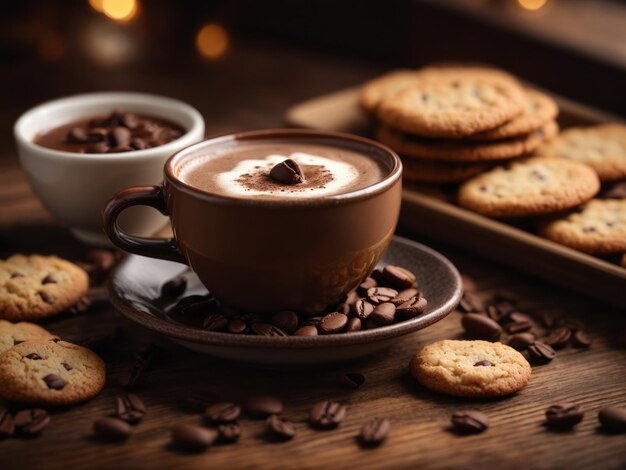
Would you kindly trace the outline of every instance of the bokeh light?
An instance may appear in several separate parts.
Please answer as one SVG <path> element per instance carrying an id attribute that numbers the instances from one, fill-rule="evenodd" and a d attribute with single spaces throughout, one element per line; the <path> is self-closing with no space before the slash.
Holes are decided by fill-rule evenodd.
<path id="1" fill-rule="evenodd" d="M 229 45 L 229 37 L 227 32 L 220 24 L 207 24 L 200 29 L 196 36 L 196 47 L 199 53 L 205 58 L 211 60 L 216 60 L 224 56 L 228 49 Z"/>
<path id="2" fill-rule="evenodd" d="M 123 22 L 129 21 L 135 17 L 138 11 L 138 4 L 137 0 L 90 0 L 91 6 L 98 11 L 97 6 L 101 7 L 101 11 L 108 17 L 116 21 Z"/>
<path id="3" fill-rule="evenodd" d="M 89 0 L 89 3 L 92 8 L 96 11 L 100 13 L 104 12 L 103 11 L 103 1 L 105 0 Z"/>
<path id="4" fill-rule="evenodd" d="M 133 39 L 132 31 L 127 28 L 122 28 L 116 24 L 102 20 L 92 22 L 87 24 L 83 31 L 81 44 L 88 57 L 95 63 L 101 66 L 108 67 L 114 67 L 122 65 L 135 59 L 138 52 L 138 44 Z"/>
<path id="5" fill-rule="evenodd" d="M 533 11 L 538 10 L 545 6 L 547 4 L 548 0 L 518 0 L 518 4 L 524 9 Z"/>

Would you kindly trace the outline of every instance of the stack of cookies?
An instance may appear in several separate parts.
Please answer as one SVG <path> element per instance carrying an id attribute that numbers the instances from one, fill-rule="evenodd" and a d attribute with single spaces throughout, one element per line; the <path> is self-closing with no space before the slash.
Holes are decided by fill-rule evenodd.
<path id="1" fill-rule="evenodd" d="M 486 170 L 492 165 L 528 155 L 559 134 L 555 119 L 559 111 L 556 103 L 548 96 L 536 90 L 522 87 L 518 81 L 508 73 L 493 68 L 451 66 L 447 67 L 429 67 L 416 71 L 395 71 L 366 84 L 361 91 L 360 105 L 370 114 L 376 117 L 380 123 L 377 133 L 378 140 L 395 150 L 403 157 L 405 178 L 412 182 L 437 183 L 454 183 L 463 181 Z"/>

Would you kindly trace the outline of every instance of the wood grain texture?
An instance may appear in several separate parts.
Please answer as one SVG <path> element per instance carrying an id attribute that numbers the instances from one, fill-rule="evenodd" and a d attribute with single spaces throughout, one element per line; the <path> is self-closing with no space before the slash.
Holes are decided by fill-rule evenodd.
<path id="1" fill-rule="evenodd" d="M 454 338 L 460 334 L 460 314 L 453 313 L 442 322 L 406 338 L 382 354 L 364 361 L 324 369 L 301 371 L 277 371 L 256 369 L 203 357 L 145 333 L 126 321 L 104 302 L 82 316 L 63 316 L 45 323 L 46 327 L 70 341 L 81 342 L 90 336 L 123 328 L 126 340 L 103 355 L 108 365 L 108 383 L 101 395 L 84 405 L 52 411 L 52 425 L 36 440 L 13 439 L 0 442 L 0 470 L 31 469 L 250 468 L 585 468 L 614 469 L 626 467 L 626 443 L 624 435 L 605 435 L 598 430 L 596 411 L 607 404 L 626 406 L 626 350 L 615 347 L 615 331 L 626 326 L 616 311 L 567 291 L 560 290 L 424 238 L 417 239 L 442 251 L 465 273 L 472 274 L 486 295 L 498 288 L 507 287 L 520 294 L 524 311 L 555 307 L 587 320 L 595 343 L 589 351 L 569 350 L 560 354 L 552 364 L 535 368 L 530 384 L 521 393 L 503 400 L 467 401 L 434 394 L 420 387 L 408 374 L 407 363 L 419 346 L 444 338 Z M 290 50 L 253 48 L 209 74 L 185 75 L 176 80 L 158 75 L 133 73 L 123 85 L 171 95 L 193 102 L 206 111 L 210 133 L 281 125 L 282 112 L 289 103 L 365 80 L 380 71 L 380 67 Z M 253 393 L 276 394 L 285 400 L 287 416 L 298 422 L 297 438 L 287 443 L 266 443 L 263 422 L 242 418 L 243 436 L 238 444 L 213 448 L 201 455 L 183 455 L 168 448 L 169 430 L 175 424 L 200 422 L 200 416 L 184 410 L 181 396 L 186 388 L 205 387 L 239 400 Z M 55 253 L 71 259 L 79 258 L 86 249 L 53 221 L 32 195 L 13 155 L 0 157 L 0 257 L 19 252 Z M 136 390 L 148 407 L 148 414 L 127 443 L 106 445 L 92 439 L 92 421 L 113 411 L 114 397 L 121 391 L 115 378 L 134 352 L 155 341 L 165 350 L 164 360 L 146 374 L 143 386 Z M 13 111 L 22 110 L 30 103 L 85 88 L 110 88 L 112 72 L 99 78 L 89 74 L 89 84 L 77 82 L 83 74 L 50 76 L 45 93 L 23 95 Z M 542 427 L 546 407 L 561 399 L 575 400 L 588 410 L 584 420 L 573 433 L 555 433 Z M 338 430 L 324 432 L 311 430 L 306 423 L 308 410 L 316 401 L 332 398 L 348 404 L 347 420 Z M 469 407 L 480 409 L 490 415 L 492 426 L 484 435 L 459 437 L 446 431 L 452 411 Z M 362 450 L 354 440 L 364 422 L 379 415 L 392 419 L 390 439 L 378 449 Z M 364 374 L 367 382 L 355 391 L 344 390 L 336 381 L 339 373 L 355 370 Z M 271 72 L 266 80 L 258 80 L 258 74 L 241 74 L 242 65 L 259 64 Z M 3 141 L 0 148 L 9 148 L 12 143 Z M 16 71 L 9 71 L 17 84 Z"/>

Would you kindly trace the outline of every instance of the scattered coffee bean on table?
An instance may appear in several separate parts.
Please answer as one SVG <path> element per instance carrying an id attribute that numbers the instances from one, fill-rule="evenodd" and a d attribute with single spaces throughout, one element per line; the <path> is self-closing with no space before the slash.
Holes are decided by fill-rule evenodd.
<path id="1" fill-rule="evenodd" d="M 502 329 L 498 323 L 488 317 L 474 313 L 467 313 L 461 318 L 461 323 L 468 336 L 473 339 L 481 339 L 489 341 L 497 341 L 500 337 L 502 333 Z"/>
<path id="2" fill-rule="evenodd" d="M 174 448 L 188 452 L 202 452 L 209 448 L 216 440 L 218 436 L 217 432 L 214 430 L 205 428 L 201 426 L 192 424 L 181 424 L 171 429 L 171 443 Z"/>
<path id="3" fill-rule="evenodd" d="M 281 400 L 275 397 L 269 396 L 254 396 L 247 399 L 245 403 L 245 409 L 247 413 L 255 417 L 265 418 L 271 415 L 277 415 L 283 412 L 284 406 Z"/>
<path id="4" fill-rule="evenodd" d="M 552 347 L 540 341 L 536 341 L 528 347 L 529 357 L 534 364 L 545 364 L 550 362 L 556 357 L 556 353 Z"/>
<path id="5" fill-rule="evenodd" d="M 474 434 L 483 432 L 489 427 L 489 419 L 484 413 L 474 410 L 466 410 L 464 411 L 459 411 L 454 413 L 451 418 L 452 428 L 456 433 L 463 434 Z"/>
<path id="6" fill-rule="evenodd" d="M 478 295 L 474 292 L 464 292 L 457 308 L 464 313 L 477 313 L 485 311 L 484 305 L 482 301 Z"/>
<path id="7" fill-rule="evenodd" d="M 310 421 L 313 426 L 320 429 L 329 429 L 336 428 L 344 420 L 346 413 L 346 407 L 340 403 L 331 401 L 322 401 L 313 406 L 310 412 Z"/>
<path id="8" fill-rule="evenodd" d="M 115 414 L 118 418 L 131 424 L 137 424 L 142 420 L 146 413 L 146 409 L 144 404 L 138 396 L 134 394 L 129 394 L 118 397 L 116 400 Z"/>
<path id="9" fill-rule="evenodd" d="M 132 432 L 132 428 L 126 421 L 112 417 L 104 417 L 95 421 L 93 425 L 94 434 L 100 439 L 112 442 L 118 442 L 127 440 Z"/>
<path id="10" fill-rule="evenodd" d="M 238 422 L 229 423 L 221 424 L 217 428 L 220 441 L 226 443 L 232 443 L 237 441 L 240 437 L 242 432 L 241 427 Z"/>
<path id="11" fill-rule="evenodd" d="M 590 336 L 583 330 L 577 330 L 572 336 L 572 345 L 576 348 L 586 348 L 590 347 L 592 342 Z"/>
<path id="12" fill-rule="evenodd" d="M 14 420 L 11 414 L 7 408 L 0 405 L 0 439 L 11 437 L 14 434 L 15 428 Z"/>
<path id="13" fill-rule="evenodd" d="M 364 424 L 360 431 L 359 438 L 361 445 L 368 447 L 375 447 L 380 445 L 387 439 L 391 426 L 390 420 L 386 418 L 375 418 Z"/>
<path id="14" fill-rule="evenodd" d="M 365 378 L 363 374 L 354 372 L 350 372 L 341 376 L 341 382 L 343 386 L 347 388 L 354 389 L 361 387 L 365 382 Z"/>
<path id="15" fill-rule="evenodd" d="M 626 408 L 622 407 L 610 406 L 601 409 L 598 414 L 598 418 L 604 430 L 613 433 L 622 433 L 626 432 Z"/>
<path id="16" fill-rule="evenodd" d="M 286 440 L 291 439 L 296 435 L 297 431 L 296 425 L 290 421 L 286 418 L 276 415 L 271 415 L 267 420 L 268 431 L 275 437 L 281 438 Z"/>
<path id="17" fill-rule="evenodd" d="M 182 295 L 186 291 L 187 287 L 187 279 L 182 275 L 174 278 L 164 283 L 161 288 L 161 296 L 165 298 L 170 298 L 174 299 Z"/>
<path id="18" fill-rule="evenodd" d="M 47 412 L 42 409 L 25 409 L 16 413 L 14 417 L 14 423 L 15 427 L 19 432 L 20 434 L 28 436 L 34 436 L 38 435 L 50 424 L 51 420 Z"/>
<path id="19" fill-rule="evenodd" d="M 224 423 L 235 422 L 239 417 L 241 412 L 241 408 L 233 403 L 225 402 L 221 402 L 210 405 L 206 408 L 204 415 L 207 420 L 213 423 Z"/>
<path id="20" fill-rule="evenodd" d="M 584 413 L 580 407 L 574 403 L 564 402 L 565 403 L 560 403 L 550 406 L 546 411 L 546 423 L 548 427 L 559 429 L 569 429 L 581 422 L 584 416 Z"/>
<path id="21" fill-rule="evenodd" d="M 555 349 L 561 349 L 565 347 L 569 342 L 572 335 L 572 331 L 566 327 L 558 327 L 549 334 L 543 341 L 546 344 L 550 346 Z"/>
<path id="22" fill-rule="evenodd" d="M 515 349 L 519 351 L 525 350 L 532 344 L 536 341 L 536 335 L 530 332 L 521 332 L 513 335 L 509 337 L 507 344 Z"/>
<path id="23" fill-rule="evenodd" d="M 194 411 L 199 412 L 204 412 L 208 406 L 220 401 L 218 396 L 211 391 L 207 390 L 192 390 L 186 394 L 184 400 L 188 408 Z"/>

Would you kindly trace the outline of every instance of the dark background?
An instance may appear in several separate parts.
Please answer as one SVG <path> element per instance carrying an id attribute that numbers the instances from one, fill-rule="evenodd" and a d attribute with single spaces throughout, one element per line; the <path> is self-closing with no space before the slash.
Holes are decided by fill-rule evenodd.
<path id="1" fill-rule="evenodd" d="M 2 3 L 0 7 L 0 154 L 13 153 L 11 127 L 18 115 L 37 103 L 63 95 L 96 90 L 136 90 L 170 95 L 194 104 L 206 116 L 208 135 L 268 124 L 262 117 L 265 112 L 279 113 L 294 102 L 336 89 L 338 84 L 348 87 L 395 66 L 419 66 L 435 61 L 477 61 L 494 63 L 557 93 L 626 116 L 626 51 L 626 4 L 618 1 L 549 0 L 539 11 L 526 11 L 521 5 L 525 0 L 473 0 L 297 1 L 290 0 L 194 1 L 137 0 L 138 8 L 130 21 L 115 21 L 93 7 L 99 1 L 75 0 L 59 2 L 28 0 Z M 202 57 L 195 42 L 199 30 L 206 24 L 219 24 L 229 37 L 227 51 L 212 58 Z M 228 123 L 237 121 L 240 129 L 232 129 Z"/>

